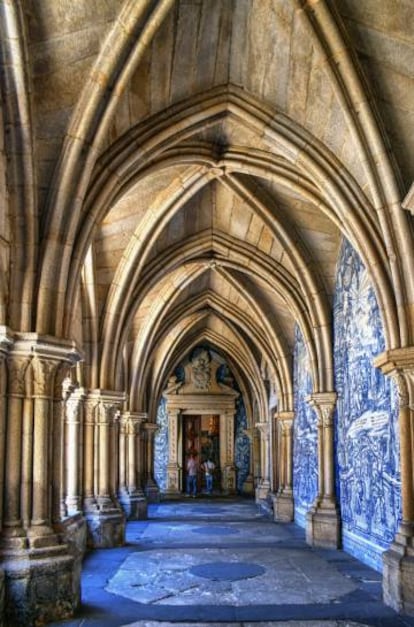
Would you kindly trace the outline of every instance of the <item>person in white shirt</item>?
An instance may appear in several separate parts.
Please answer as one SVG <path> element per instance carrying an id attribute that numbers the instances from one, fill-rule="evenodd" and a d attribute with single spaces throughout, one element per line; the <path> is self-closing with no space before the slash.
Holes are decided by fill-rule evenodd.
<path id="1" fill-rule="evenodd" d="M 208 494 L 212 494 L 213 484 L 213 473 L 215 468 L 215 464 L 214 463 L 209 456 L 205 462 L 204 462 L 203 466 L 205 474 L 206 486 L 206 490 Z"/>
<path id="2" fill-rule="evenodd" d="M 191 496 L 195 499 L 197 492 L 197 475 L 198 465 L 195 456 L 191 453 L 187 462 L 187 496 Z"/>

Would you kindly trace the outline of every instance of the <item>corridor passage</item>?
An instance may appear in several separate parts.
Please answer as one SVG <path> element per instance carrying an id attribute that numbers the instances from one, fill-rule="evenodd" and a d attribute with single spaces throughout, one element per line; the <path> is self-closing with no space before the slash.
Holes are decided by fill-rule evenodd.
<path id="1" fill-rule="evenodd" d="M 306 545 L 303 530 L 293 524 L 276 524 L 251 500 L 197 498 L 149 505 L 149 520 L 128 523 L 127 546 L 120 549 L 96 550 L 86 557 L 82 581 L 83 606 L 75 619 L 53 623 L 73 627 L 102 627 L 107 626 L 162 627 L 184 625 L 223 625 L 268 627 L 272 625 L 293 627 L 297 625 L 317 627 L 375 625 L 387 627 L 414 626 L 414 618 L 400 617 L 381 603 L 381 575 L 341 551 L 311 549 Z"/>

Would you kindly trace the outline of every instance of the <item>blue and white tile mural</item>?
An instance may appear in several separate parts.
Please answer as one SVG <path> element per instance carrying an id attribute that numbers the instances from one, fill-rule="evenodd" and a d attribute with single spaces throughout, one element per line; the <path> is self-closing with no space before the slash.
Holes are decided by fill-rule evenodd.
<path id="1" fill-rule="evenodd" d="M 294 427 L 293 472 L 293 489 L 295 508 L 295 521 L 303 527 L 306 523 L 306 515 L 317 494 L 318 480 L 317 431 L 317 415 L 305 400 L 312 392 L 312 381 L 308 355 L 300 328 L 296 324 L 295 331 L 294 372 L 294 410 L 295 414 Z"/>
<path id="2" fill-rule="evenodd" d="M 237 490 L 242 493 L 242 487 L 249 473 L 250 463 L 250 444 L 248 436 L 242 431 L 247 428 L 247 420 L 245 406 L 241 394 L 236 402 L 235 427 L 235 462 L 237 470 Z M 162 492 L 166 490 L 167 480 L 168 446 L 168 418 L 165 399 L 161 399 L 158 409 L 156 421 L 159 427 L 155 437 L 155 448 L 154 475 L 158 486 Z M 220 355 L 208 347 L 203 345 L 212 355 L 216 359 L 222 362 L 217 371 L 217 381 L 233 387 L 239 392 L 240 391 L 227 364 Z M 180 365 L 175 369 L 174 373 L 179 381 L 184 381 L 184 368 Z"/>
<path id="3" fill-rule="evenodd" d="M 247 419 L 245 407 L 242 396 L 240 396 L 236 402 L 235 427 L 235 463 L 237 470 L 237 491 L 242 494 L 243 490 L 243 484 L 246 480 L 249 473 L 250 463 L 250 441 L 248 437 L 244 432 L 247 427 Z"/>
<path id="4" fill-rule="evenodd" d="M 359 256 L 345 239 L 339 258 L 334 306 L 334 358 L 335 384 L 338 395 L 336 414 L 336 443 L 337 463 L 336 470 L 337 488 L 341 511 L 344 549 L 378 570 L 382 568 L 381 552 L 387 548 L 392 540 L 400 518 L 400 485 L 399 462 L 398 411 L 397 393 L 392 382 L 371 364 L 374 357 L 385 349 L 382 323 L 376 297 L 368 274 Z"/>
<path id="5" fill-rule="evenodd" d="M 159 488 L 162 492 L 166 490 L 167 484 L 168 443 L 168 416 L 166 408 L 166 401 L 163 397 L 160 401 L 158 408 L 156 421 L 159 428 L 155 435 L 154 442 L 154 478 Z"/>

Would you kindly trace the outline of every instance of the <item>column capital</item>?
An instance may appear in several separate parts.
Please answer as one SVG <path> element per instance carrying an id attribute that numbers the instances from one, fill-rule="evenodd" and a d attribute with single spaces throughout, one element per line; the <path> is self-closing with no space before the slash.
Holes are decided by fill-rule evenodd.
<path id="1" fill-rule="evenodd" d="M 308 396 L 306 400 L 309 405 L 316 411 L 320 420 L 324 426 L 330 426 L 332 425 L 334 409 L 336 404 L 337 396 L 336 392 L 321 392 L 317 393 L 314 393 Z"/>
<path id="2" fill-rule="evenodd" d="M 159 429 L 159 425 L 155 423 L 151 422 L 144 422 L 142 426 L 149 436 L 153 436 L 158 429 Z"/>
<path id="3" fill-rule="evenodd" d="M 386 351 L 377 356 L 373 361 L 374 365 L 382 371 L 384 375 L 389 376 L 393 379 L 397 387 L 399 406 L 401 408 L 408 407 L 414 411 L 414 347 L 407 347 L 402 349 L 395 349 L 390 351 Z"/>
<path id="4" fill-rule="evenodd" d="M 294 419 L 294 412 L 292 411 L 279 411 L 281 412 L 276 412 L 274 413 L 274 417 L 278 422 L 293 421 Z"/>
<path id="5" fill-rule="evenodd" d="M 256 429 L 257 428 L 264 437 L 269 437 L 269 422 L 258 422 L 256 423 L 255 424 Z"/>

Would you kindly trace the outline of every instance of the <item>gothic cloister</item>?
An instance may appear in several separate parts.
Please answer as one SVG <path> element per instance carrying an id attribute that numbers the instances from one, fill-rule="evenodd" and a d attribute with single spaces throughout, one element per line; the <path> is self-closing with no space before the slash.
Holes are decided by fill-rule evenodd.
<path id="1" fill-rule="evenodd" d="M 4 625 L 37 625 L 70 617 L 80 604 L 82 561 L 86 552 L 125 546 L 126 521 L 145 521 L 149 504 L 182 498 L 186 485 L 188 455 L 194 452 L 199 466 L 198 490 L 206 491 L 201 465 L 209 455 L 215 463 L 214 494 L 227 499 L 237 495 L 255 502 L 278 525 L 295 522 L 315 549 L 344 551 L 381 575 L 384 604 L 402 615 L 414 615 L 414 99 L 414 25 L 412 0 L 0 0 L 1 51 L 0 218 L 0 619 Z"/>

